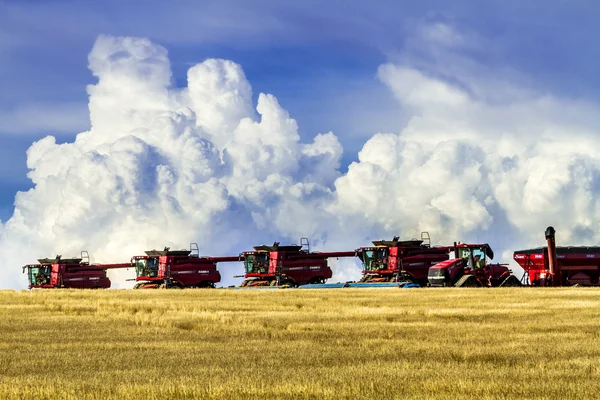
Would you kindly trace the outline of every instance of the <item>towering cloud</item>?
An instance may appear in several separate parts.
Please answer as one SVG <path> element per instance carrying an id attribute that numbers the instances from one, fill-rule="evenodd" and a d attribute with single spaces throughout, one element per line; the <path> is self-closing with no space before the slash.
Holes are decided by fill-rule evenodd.
<path id="1" fill-rule="evenodd" d="M 374 133 L 344 175 L 339 171 L 343 148 L 334 133 L 317 134 L 311 143 L 301 143 L 296 122 L 271 94 L 261 94 L 253 105 L 252 89 L 240 66 L 230 61 L 210 59 L 189 69 L 187 88 L 173 87 L 167 50 L 144 39 L 100 36 L 89 56 L 89 67 L 99 82 L 88 87 L 91 127 L 70 143 L 57 144 L 51 135 L 31 145 L 26 159 L 34 189 L 16 194 L 14 216 L 0 227 L 0 250 L 5 257 L 2 286 L 18 288 L 26 285 L 18 267 L 41 257 L 56 254 L 73 255 L 88 249 L 96 262 L 122 261 L 147 249 L 168 246 L 180 248 L 197 241 L 203 254 L 236 253 L 256 244 L 279 240 L 286 242 L 308 235 L 320 249 L 351 249 L 387 236 L 417 237 L 422 230 L 430 231 L 436 243 L 457 241 L 488 241 L 507 262 L 514 248 L 542 244 L 544 227 L 554 223 L 561 243 L 598 241 L 600 211 L 597 199 L 600 168 L 598 126 L 594 104 L 572 101 L 538 92 L 507 76 L 473 66 L 456 55 L 456 39 L 463 45 L 468 39 L 455 33 L 440 35 L 423 34 L 438 57 L 426 65 L 410 54 L 379 68 L 378 79 L 392 91 L 409 122 L 395 133 Z M 336 265 L 337 279 L 358 278 L 359 272 L 352 260 Z M 442 62 L 449 57 L 456 63 Z"/>
<path id="2" fill-rule="evenodd" d="M 28 151 L 29 176 L 36 187 L 16 196 L 14 216 L 3 226 L 0 249 L 11 260 L 2 268 L 8 277 L 5 286 L 20 287 L 25 285 L 16 268 L 39 257 L 54 254 L 76 255 L 82 249 L 88 249 L 98 262 L 124 260 L 147 249 L 168 246 L 179 248 L 198 241 L 202 251 L 214 254 L 240 251 L 251 245 L 283 237 L 287 240 L 300 234 L 319 232 L 305 207 L 328 201 L 342 153 L 341 145 L 332 133 L 316 136 L 314 143 L 300 144 L 296 123 L 272 95 L 260 94 L 255 113 L 253 109 L 251 88 L 240 66 L 226 60 L 208 60 L 189 69 L 187 88 L 177 89 L 171 85 L 171 72 L 166 50 L 144 39 L 104 37 L 98 39 L 89 57 L 89 67 L 99 83 L 88 87 L 91 130 L 79 134 L 73 143 L 59 144 L 50 136 L 34 143 Z"/>
<path id="3" fill-rule="evenodd" d="M 600 159 L 598 151 L 600 121 L 596 116 L 597 105 L 561 98 L 536 91 L 524 84 L 522 77 L 477 65 L 462 57 L 455 47 L 465 45 L 465 37 L 453 33 L 436 42 L 427 35 L 429 51 L 431 58 L 427 63 L 413 53 L 405 53 L 400 63 L 382 65 L 378 72 L 379 80 L 390 88 L 402 109 L 411 116 L 400 134 L 376 134 L 363 146 L 358 162 L 351 165 L 347 174 L 336 181 L 336 212 L 362 216 L 388 231 L 400 226 L 403 232 L 427 230 L 442 241 L 463 240 L 485 240 L 500 249 L 505 263 L 511 259 L 513 249 L 543 244 L 543 229 L 551 223 L 558 229 L 560 242 L 564 244 L 597 243 L 600 238 L 598 191 Z"/>

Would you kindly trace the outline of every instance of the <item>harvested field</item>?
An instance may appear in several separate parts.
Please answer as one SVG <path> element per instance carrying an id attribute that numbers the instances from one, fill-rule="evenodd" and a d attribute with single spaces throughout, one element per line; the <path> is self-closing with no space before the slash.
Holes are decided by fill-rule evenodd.
<path id="1" fill-rule="evenodd" d="M 598 398 L 600 391 L 600 290 L 595 288 L 517 289 L 370 289 L 314 290 L 203 290 L 91 291 L 57 290 L 25 292 L 0 291 L 0 399 L 212 398 L 217 399 L 254 398 L 353 398 L 521 399 Z"/>

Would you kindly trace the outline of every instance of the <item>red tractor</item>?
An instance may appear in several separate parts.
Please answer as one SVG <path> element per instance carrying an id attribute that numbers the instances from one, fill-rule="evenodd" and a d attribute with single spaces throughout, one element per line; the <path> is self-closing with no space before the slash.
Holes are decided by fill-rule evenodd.
<path id="1" fill-rule="evenodd" d="M 414 239 L 400 242 L 399 237 L 394 237 L 391 241 L 381 240 L 372 242 L 374 246 L 361 248 L 355 251 L 361 258 L 363 266 L 362 279 L 357 283 L 350 283 L 349 287 L 376 286 L 392 283 L 396 286 L 400 282 L 413 283 L 425 286 L 428 280 L 428 272 L 431 266 L 449 258 L 447 247 L 431 247 L 429 233 L 423 232 L 420 240 Z"/>
<path id="2" fill-rule="evenodd" d="M 80 258 L 63 258 L 59 255 L 52 259 L 47 258 L 43 259 L 38 259 L 39 264 L 29 264 L 23 267 L 23 273 L 27 269 L 29 284 L 29 289 L 38 288 L 66 288 L 89 289 L 109 288 L 111 284 L 106 271 L 108 269 L 121 268 L 131 268 L 131 263 L 119 264 L 89 264 L 89 254 L 85 251 L 83 251 Z"/>
<path id="3" fill-rule="evenodd" d="M 555 231 L 554 227 L 548 227 L 545 232 L 548 247 L 540 247 L 531 249 L 515 251 L 513 258 L 526 272 L 525 278 L 531 286 L 570 286 L 574 285 L 595 286 L 599 285 L 600 271 L 600 247 L 574 246 L 557 247 L 555 243 Z"/>
<path id="4" fill-rule="evenodd" d="M 493 264 L 487 263 L 487 258 L 493 259 L 494 255 L 491 247 L 487 244 L 475 244 L 455 243 L 453 247 L 447 249 L 454 249 L 454 258 L 442 262 L 431 267 L 428 274 L 429 286 L 479 287 L 520 286 L 521 284 L 518 278 L 516 278 L 506 264 Z"/>
<path id="5" fill-rule="evenodd" d="M 216 283 L 220 282 L 221 276 L 215 265 L 220 262 L 235 262 L 240 261 L 239 256 L 213 257 L 200 257 L 197 243 L 192 243 L 189 250 L 170 250 L 167 246 L 163 251 L 155 250 L 146 251 L 146 256 L 136 256 L 132 258 L 132 263 L 135 267 L 136 273 L 136 283 L 133 289 L 144 288 L 214 288 Z"/>
<path id="6" fill-rule="evenodd" d="M 271 246 L 262 245 L 254 247 L 254 251 L 242 252 L 239 257 L 244 261 L 245 273 L 242 287 L 256 287 L 275 286 L 294 287 L 307 284 L 323 284 L 328 279 L 332 277 L 332 271 L 327 262 L 327 258 L 338 257 L 356 257 L 356 251 L 340 252 L 310 252 L 310 246 L 307 238 L 301 238 L 301 245 L 289 245 L 281 246 L 277 241 Z M 303 250 L 304 245 L 308 248 Z"/>

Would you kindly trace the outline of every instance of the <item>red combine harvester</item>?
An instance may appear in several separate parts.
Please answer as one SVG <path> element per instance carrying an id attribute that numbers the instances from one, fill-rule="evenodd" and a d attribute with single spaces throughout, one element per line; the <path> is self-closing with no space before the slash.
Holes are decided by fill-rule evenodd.
<path id="1" fill-rule="evenodd" d="M 310 252 L 310 246 L 307 238 L 301 238 L 301 245 L 289 245 L 281 246 L 277 241 L 271 246 L 262 245 L 254 247 L 254 251 L 242 252 L 239 257 L 244 261 L 245 275 L 235 277 L 242 277 L 246 278 L 240 287 L 264 287 L 268 286 L 279 287 L 293 287 L 306 284 L 323 284 L 328 279 L 332 277 L 332 271 L 327 262 L 327 258 L 350 257 L 356 256 L 356 251 L 336 252 Z M 308 250 L 302 250 L 305 245 Z"/>
<path id="2" fill-rule="evenodd" d="M 544 231 L 548 246 L 524 250 L 515 251 L 513 258 L 526 272 L 527 283 L 533 286 L 569 286 L 576 285 L 595 286 L 599 285 L 600 265 L 600 247 L 573 246 L 557 247 L 555 243 L 555 229 L 550 226 Z"/>
<path id="3" fill-rule="evenodd" d="M 506 264 L 491 264 L 487 263 L 487 258 L 493 259 L 494 255 L 491 247 L 487 244 L 475 244 L 455 243 L 453 248 L 451 247 L 446 249 L 454 250 L 454 258 L 442 262 L 431 267 L 428 274 L 429 286 L 479 287 L 520 286 L 521 284 L 518 278 L 514 276 Z"/>
<path id="4" fill-rule="evenodd" d="M 27 269 L 29 284 L 29 289 L 38 288 L 66 288 L 89 289 L 109 288 L 111 284 L 106 272 L 107 269 L 125 268 L 131 268 L 131 263 L 117 264 L 89 264 L 89 254 L 85 251 L 83 251 L 80 258 L 72 258 L 64 259 L 59 255 L 52 259 L 38 259 L 39 264 L 29 264 L 23 267 L 23 273 Z"/>
<path id="5" fill-rule="evenodd" d="M 167 246 L 163 251 L 154 250 L 146 251 L 146 256 L 136 256 L 132 258 L 132 263 L 135 267 L 136 273 L 136 283 L 133 289 L 162 288 L 214 288 L 216 283 L 220 282 L 221 276 L 215 265 L 220 262 L 240 262 L 240 256 L 210 257 L 200 257 L 197 243 L 192 243 L 189 250 L 170 250 Z"/>
<path id="6" fill-rule="evenodd" d="M 362 279 L 357 283 L 349 283 L 347 287 L 362 287 L 371 286 L 376 287 L 391 283 L 395 286 L 400 282 L 413 283 L 425 286 L 428 280 L 428 272 L 431 266 L 448 259 L 448 247 L 431 247 L 429 233 L 421 232 L 421 240 L 415 239 L 400 242 L 399 237 L 394 237 L 391 241 L 381 240 L 372 242 L 374 246 L 361 248 L 356 251 L 363 263 Z"/>

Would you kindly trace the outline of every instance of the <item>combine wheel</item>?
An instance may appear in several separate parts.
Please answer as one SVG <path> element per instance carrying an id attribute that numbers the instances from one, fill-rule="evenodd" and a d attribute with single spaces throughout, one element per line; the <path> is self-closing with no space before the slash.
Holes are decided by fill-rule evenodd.
<path id="1" fill-rule="evenodd" d="M 273 280 L 269 283 L 269 286 L 277 286 L 277 280 L 275 279 Z"/>
<path id="2" fill-rule="evenodd" d="M 398 280 L 397 280 L 398 283 L 413 284 L 415 283 L 415 279 L 414 281 L 413 276 L 407 273 L 406 273 L 398 276 Z M 396 281 L 394 278 L 393 278 L 388 281 L 392 282 Z"/>
<path id="3" fill-rule="evenodd" d="M 521 283 L 516 276 L 512 275 L 510 275 L 500 283 L 499 287 L 515 287 L 522 286 Z"/>
<path id="4" fill-rule="evenodd" d="M 464 275 L 459 279 L 455 285 L 455 287 L 480 287 L 481 285 L 475 276 L 470 274 L 465 274 L 467 275 Z"/>

